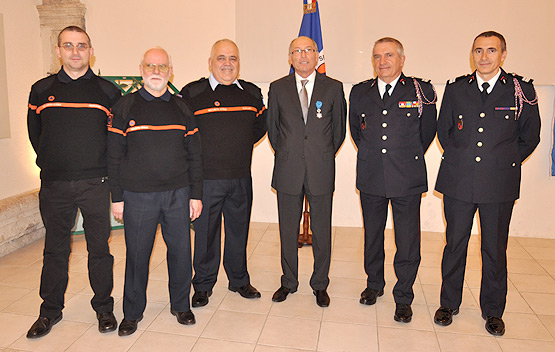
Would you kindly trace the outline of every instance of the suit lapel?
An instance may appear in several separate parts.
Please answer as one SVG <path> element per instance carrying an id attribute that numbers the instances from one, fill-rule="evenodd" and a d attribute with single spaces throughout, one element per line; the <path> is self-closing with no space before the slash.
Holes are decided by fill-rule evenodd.
<path id="1" fill-rule="evenodd" d="M 301 119 L 303 119 L 303 115 L 296 83 L 295 74 L 293 73 L 287 77 L 287 88 L 286 90 L 291 100 Z"/>
<path id="2" fill-rule="evenodd" d="M 325 88 L 325 80 L 324 75 L 317 72 L 315 78 L 315 80 L 309 106 L 307 122 L 310 118 L 310 116 L 316 116 L 316 101 L 321 98 L 324 94 Z"/>

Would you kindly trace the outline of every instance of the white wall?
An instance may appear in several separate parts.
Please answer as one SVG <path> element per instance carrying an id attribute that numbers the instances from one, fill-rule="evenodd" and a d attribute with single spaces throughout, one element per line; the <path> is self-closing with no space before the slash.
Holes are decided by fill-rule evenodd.
<path id="1" fill-rule="evenodd" d="M 509 53 L 504 68 L 536 79 L 543 125 L 541 145 L 524 165 L 521 198 L 516 205 L 511 226 L 511 235 L 546 237 L 555 237 L 555 231 L 551 220 L 555 190 L 554 181 L 548 176 L 552 126 L 555 76 L 552 60 L 555 55 L 555 43 L 552 39 L 555 25 L 549 16 L 555 12 L 555 2 L 551 0 L 510 0 L 485 2 L 481 0 L 454 1 L 422 0 L 418 2 L 399 0 L 384 2 L 361 0 L 319 0 L 328 74 L 344 82 L 346 98 L 353 83 L 372 77 L 370 54 L 373 41 L 387 35 L 396 37 L 404 43 L 407 57 L 404 73 L 433 79 L 441 98 L 445 80 L 471 71 L 469 52 L 473 38 L 483 30 L 495 29 L 506 35 Z M 138 75 L 138 64 L 142 54 L 147 48 L 157 45 L 165 47 L 172 56 L 174 67 L 173 83 L 178 87 L 208 74 L 207 61 L 211 45 L 215 40 L 226 37 L 237 41 L 241 51 L 242 77 L 258 84 L 266 95 L 269 82 L 288 73 L 287 47 L 291 39 L 297 35 L 302 17 L 301 0 L 262 1 L 258 0 L 214 0 L 207 2 L 188 0 L 162 0 L 155 2 L 147 0 L 80 0 L 87 5 L 86 24 L 95 49 L 94 71 L 107 75 Z M 0 141 L 0 199 L 38 187 L 38 171 L 34 164 L 34 154 L 27 140 L 25 121 L 28 92 L 32 83 L 43 76 L 38 14 L 35 7 L 39 0 L 0 0 L 0 12 L 4 13 L 12 138 Z M 348 135 L 337 157 L 337 176 L 333 218 L 334 226 L 362 226 L 359 200 L 355 188 L 356 151 Z M 255 149 L 253 161 L 254 202 L 253 221 L 277 222 L 277 201 L 270 184 L 273 162 L 273 155 L 266 136 Z M 429 191 L 422 201 L 422 229 L 429 231 L 444 231 L 440 194 Z M 440 159 L 439 145 L 435 141 L 426 155 L 430 190 L 434 186 Z"/>
<path id="2" fill-rule="evenodd" d="M 42 54 L 38 13 L 36 9 L 37 1 L 31 0 L 0 0 L 0 13 L 3 13 L 6 54 L 7 82 L 9 105 L 10 126 L 11 134 L 10 138 L 0 139 L 0 199 L 26 192 L 39 187 L 40 183 L 38 178 L 39 170 L 35 165 L 35 154 L 28 139 L 26 123 L 28 99 L 31 85 L 45 74 L 42 71 Z"/>

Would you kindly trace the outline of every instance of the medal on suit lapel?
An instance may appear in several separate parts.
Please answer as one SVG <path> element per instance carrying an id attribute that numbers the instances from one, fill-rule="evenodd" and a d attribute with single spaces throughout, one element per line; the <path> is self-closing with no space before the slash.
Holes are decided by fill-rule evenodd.
<path id="1" fill-rule="evenodd" d="M 317 112 L 316 117 L 320 119 L 323 117 L 321 112 L 322 102 L 320 101 L 316 101 L 316 102 L 315 106 L 316 104 Z"/>
<path id="2" fill-rule="evenodd" d="M 365 113 L 361 114 L 361 118 L 362 120 L 361 125 L 361 129 L 364 130 L 365 130 L 366 126 L 365 119 L 365 114 L 363 114 Z"/>
<path id="3" fill-rule="evenodd" d="M 464 116 L 460 115 L 458 116 L 459 120 L 457 124 L 457 128 L 460 130 L 462 130 L 463 126 L 463 117 Z"/>

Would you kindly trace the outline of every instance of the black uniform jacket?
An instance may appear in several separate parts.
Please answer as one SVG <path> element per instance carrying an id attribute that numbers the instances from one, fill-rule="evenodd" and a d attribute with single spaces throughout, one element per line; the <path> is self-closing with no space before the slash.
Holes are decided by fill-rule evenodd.
<path id="1" fill-rule="evenodd" d="M 494 203 L 514 201 L 519 197 L 521 170 L 521 164 L 532 152 L 540 141 L 540 118 L 537 104 L 521 103 L 515 96 L 519 86 L 527 99 L 533 101 L 536 95 L 533 85 L 520 77 L 501 70 L 501 74 L 484 104 L 476 80 L 476 71 L 470 75 L 460 77 L 453 83 L 447 82 L 438 121 L 438 138 L 444 151 L 436 184 L 437 191 L 456 199 L 472 203 Z"/>
<path id="2" fill-rule="evenodd" d="M 334 188 L 335 170 L 335 155 L 344 141 L 346 129 L 346 105 L 342 83 L 319 73 L 316 74 L 306 125 L 304 121 L 296 84 L 294 73 L 271 83 L 269 91 L 268 112 L 268 136 L 275 153 L 275 161 L 272 182 L 272 187 L 278 191 L 293 195 L 301 193 L 306 173 L 310 193 L 315 196 L 333 193 Z"/>
<path id="3" fill-rule="evenodd" d="M 389 198 L 409 196 L 427 191 L 427 178 L 424 154 L 435 137 L 437 112 L 435 104 L 435 91 L 430 83 L 402 74 L 386 104 L 384 104 L 378 90 L 377 79 L 372 79 L 355 85 L 351 90 L 349 117 L 351 135 L 358 149 L 356 186 L 361 192 Z M 414 79 L 424 92 L 423 101 L 434 102 L 430 104 L 422 104 L 422 113 L 419 117 L 417 90 Z"/>

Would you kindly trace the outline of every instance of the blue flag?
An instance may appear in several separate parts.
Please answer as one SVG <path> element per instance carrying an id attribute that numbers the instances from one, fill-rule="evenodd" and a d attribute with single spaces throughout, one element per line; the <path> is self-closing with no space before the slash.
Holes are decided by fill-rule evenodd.
<path id="1" fill-rule="evenodd" d="M 322 34 L 320 22 L 319 8 L 317 0 L 303 0 L 303 16 L 299 34 L 299 36 L 304 36 L 312 38 L 316 42 L 319 53 L 318 62 L 316 66 L 316 69 L 319 73 L 326 74 Z M 290 74 L 294 71 L 291 66 Z"/>

